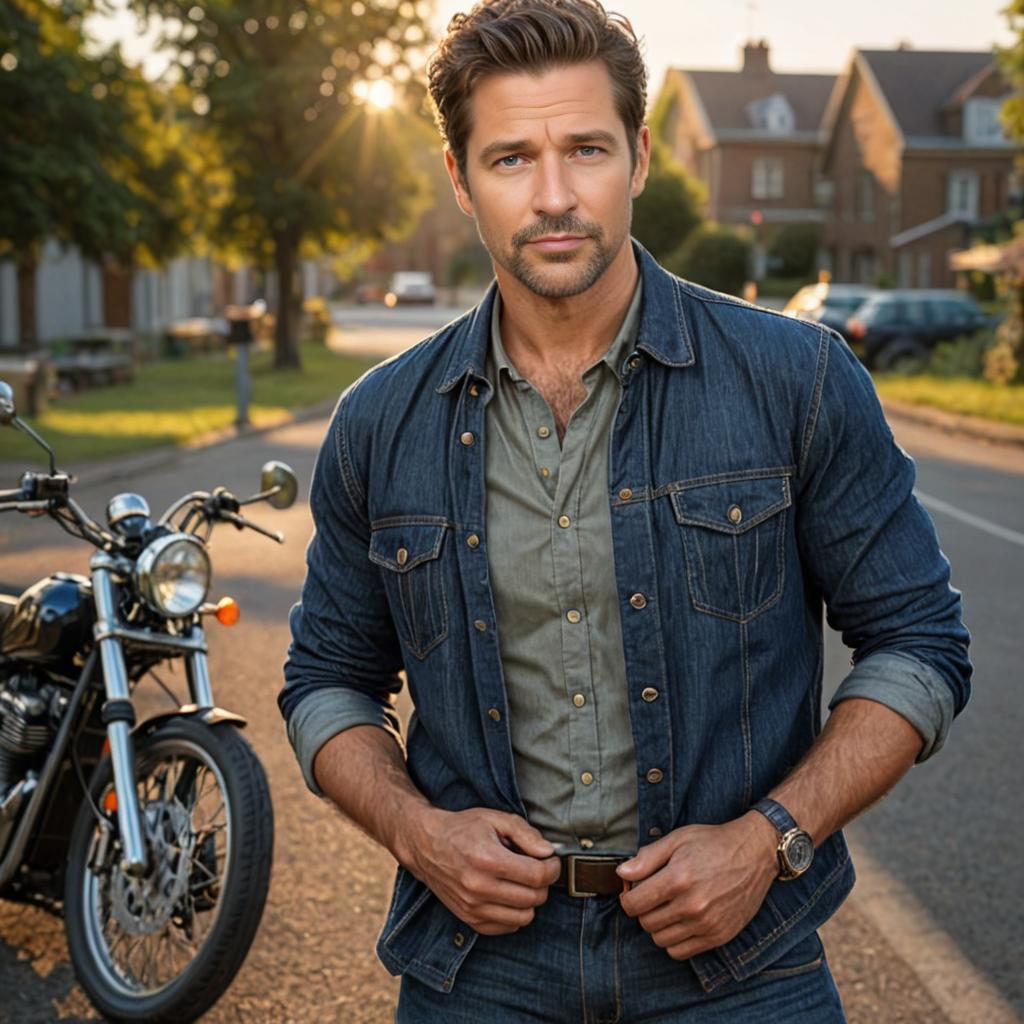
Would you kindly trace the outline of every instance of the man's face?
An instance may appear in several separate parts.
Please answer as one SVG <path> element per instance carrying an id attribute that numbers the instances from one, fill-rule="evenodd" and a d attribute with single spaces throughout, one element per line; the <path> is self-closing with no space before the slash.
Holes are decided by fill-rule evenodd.
<path id="1" fill-rule="evenodd" d="M 637 141 L 637 160 L 634 168 L 624 126 L 615 108 L 611 77 L 601 61 L 555 68 L 542 72 L 490 76 L 478 84 L 471 99 L 472 128 L 466 151 L 466 178 L 463 182 L 450 152 L 445 159 L 461 208 L 476 218 L 480 236 L 499 270 L 514 277 L 536 295 L 558 299 L 583 293 L 597 282 L 629 237 L 632 199 L 642 192 L 649 163 L 650 142 L 648 129 L 644 126 Z"/>

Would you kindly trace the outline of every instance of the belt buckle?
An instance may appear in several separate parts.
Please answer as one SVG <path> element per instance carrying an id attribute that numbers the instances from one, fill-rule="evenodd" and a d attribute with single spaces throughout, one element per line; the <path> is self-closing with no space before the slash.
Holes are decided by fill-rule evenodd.
<path id="1" fill-rule="evenodd" d="M 568 892 L 571 897 L 589 897 L 598 896 L 596 892 L 581 891 L 576 888 L 576 877 L 575 873 L 577 863 L 593 863 L 598 864 L 622 859 L 615 856 L 590 855 L 577 854 L 570 854 L 566 857 L 568 861 Z"/>

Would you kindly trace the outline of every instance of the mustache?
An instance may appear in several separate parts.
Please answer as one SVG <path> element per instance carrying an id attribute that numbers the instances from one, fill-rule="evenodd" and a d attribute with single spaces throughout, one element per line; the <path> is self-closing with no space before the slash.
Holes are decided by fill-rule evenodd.
<path id="1" fill-rule="evenodd" d="M 521 248 L 529 243 L 550 235 L 572 235 L 590 237 L 600 240 L 603 236 L 603 232 L 599 224 L 585 221 L 571 214 L 558 217 L 545 217 L 533 225 L 515 232 L 511 240 L 515 248 Z"/>

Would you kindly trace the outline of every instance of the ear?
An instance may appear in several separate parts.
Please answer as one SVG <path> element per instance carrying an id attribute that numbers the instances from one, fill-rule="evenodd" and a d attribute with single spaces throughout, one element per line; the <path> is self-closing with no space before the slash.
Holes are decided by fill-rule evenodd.
<path id="1" fill-rule="evenodd" d="M 632 174 L 631 187 L 631 197 L 635 199 L 643 192 L 648 175 L 650 165 L 652 141 L 649 127 L 645 124 L 641 128 L 638 134 L 636 152 L 636 164 Z"/>
<path id="2" fill-rule="evenodd" d="M 463 213 L 470 217 L 474 216 L 473 207 L 468 188 L 460 172 L 455 158 L 450 149 L 446 148 L 444 152 L 445 166 L 454 191 L 456 200 Z"/>

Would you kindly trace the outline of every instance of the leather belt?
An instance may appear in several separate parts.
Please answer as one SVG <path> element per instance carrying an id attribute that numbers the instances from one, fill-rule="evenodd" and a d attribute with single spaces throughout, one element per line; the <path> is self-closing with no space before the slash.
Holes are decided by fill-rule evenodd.
<path id="1" fill-rule="evenodd" d="M 569 854 L 562 857 L 560 874 L 555 884 L 567 889 L 570 895 L 576 897 L 587 897 L 599 895 L 617 895 L 629 889 L 630 883 L 616 875 L 616 867 L 631 858 L 626 856 L 616 855 L 584 854 Z"/>

